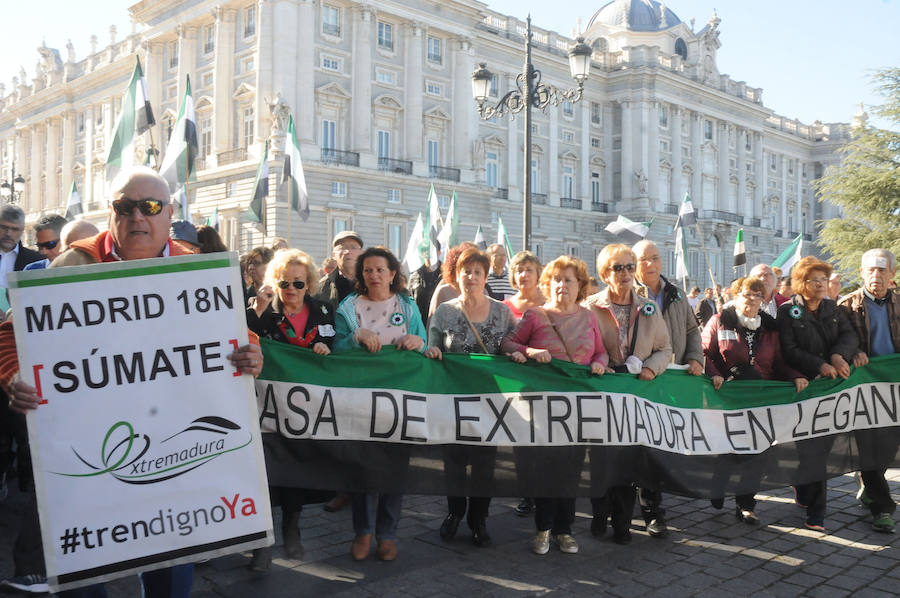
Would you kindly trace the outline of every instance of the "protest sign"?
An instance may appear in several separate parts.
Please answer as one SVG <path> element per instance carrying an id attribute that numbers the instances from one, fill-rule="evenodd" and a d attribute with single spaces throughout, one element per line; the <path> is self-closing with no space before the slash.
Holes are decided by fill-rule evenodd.
<path id="1" fill-rule="evenodd" d="M 620 482 L 653 481 L 671 492 L 706 497 L 814 480 L 859 469 L 874 469 L 897 464 L 900 424 L 900 355 L 875 358 L 868 367 L 854 369 L 849 380 L 816 380 L 799 395 L 790 381 L 731 381 L 716 392 L 709 379 L 669 370 L 650 383 L 628 374 L 590 375 L 589 368 L 565 362 L 516 364 L 503 356 L 445 354 L 440 362 L 389 346 L 373 356 L 362 350 L 322 357 L 305 350 L 264 341 L 265 368 L 256 383 L 262 429 L 273 483 L 289 485 L 316 484 L 357 490 L 507 496 L 552 496 L 562 492 L 596 496 Z M 494 475 L 453 479 L 447 476 L 449 445 L 471 446 L 471 454 L 492 450 Z M 451 454 L 463 455 L 456 446 Z"/>
<path id="2" fill-rule="evenodd" d="M 233 253 L 162 258 L 63 268 L 12 274 L 10 290 L 21 378 L 36 387 L 43 403 L 27 418 L 48 580 L 53 589 L 76 587 L 124 575 L 272 544 L 271 512 L 251 377 L 237 373 L 225 356 L 248 341 L 237 255 Z"/>

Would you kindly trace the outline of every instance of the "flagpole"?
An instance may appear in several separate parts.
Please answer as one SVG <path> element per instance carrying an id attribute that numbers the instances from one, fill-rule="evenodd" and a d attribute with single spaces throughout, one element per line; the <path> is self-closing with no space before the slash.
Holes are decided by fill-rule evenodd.
<path id="1" fill-rule="evenodd" d="M 695 223 L 702 250 L 704 254 L 713 288 L 717 285 L 716 281 L 712 271 L 708 253 L 706 249 L 701 229 L 700 230 L 699 221 Z"/>
<path id="2" fill-rule="evenodd" d="M 155 143 L 153 137 L 152 126 L 148 128 L 148 132 L 150 140 L 150 145 L 146 152 L 150 155 L 154 155 L 156 164 L 155 163 L 154 169 L 158 172 L 161 165 L 159 158 L 159 150 L 155 147 Z"/>

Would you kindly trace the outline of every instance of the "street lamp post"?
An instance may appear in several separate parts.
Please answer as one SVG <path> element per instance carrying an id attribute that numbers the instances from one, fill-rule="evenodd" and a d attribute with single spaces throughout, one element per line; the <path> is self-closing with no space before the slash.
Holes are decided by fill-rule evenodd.
<path id="1" fill-rule="evenodd" d="M 10 180 L 0 183 L 0 196 L 8 203 L 14 204 L 18 202 L 21 196 L 24 191 L 26 182 L 24 178 L 21 174 L 16 175 L 15 168 L 15 163 L 13 160 L 10 175 Z"/>
<path id="2" fill-rule="evenodd" d="M 486 67 L 486 63 L 480 63 L 478 68 L 472 75 L 473 95 L 478 107 L 479 116 L 485 121 L 508 113 L 513 119 L 515 114 L 524 110 L 525 144 L 523 176 L 523 243 L 525 249 L 531 249 L 531 196 L 532 178 L 531 173 L 532 149 L 531 111 L 533 107 L 544 110 L 550 105 L 558 106 L 562 101 L 578 102 L 582 98 L 584 82 L 588 77 L 591 65 L 592 50 L 585 42 L 583 37 L 577 37 L 575 45 L 569 50 L 569 59 L 571 74 L 578 86 L 574 89 L 561 90 L 541 82 L 541 73 L 532 65 L 532 41 L 531 20 L 530 13 L 527 18 L 526 39 L 526 59 L 523 72 L 516 76 L 516 88 L 508 92 L 494 105 L 485 106 L 489 96 L 492 74 Z"/>

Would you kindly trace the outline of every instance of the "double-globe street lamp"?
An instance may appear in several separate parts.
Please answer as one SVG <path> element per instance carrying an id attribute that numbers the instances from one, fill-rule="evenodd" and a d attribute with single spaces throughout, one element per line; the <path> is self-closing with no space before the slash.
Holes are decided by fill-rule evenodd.
<path id="1" fill-rule="evenodd" d="M 544 110 L 550 105 L 558 106 L 563 100 L 575 103 L 582 99 L 584 83 L 590 73 L 592 50 L 585 42 L 583 37 L 576 38 L 576 43 L 569 51 L 569 61 L 571 73 L 577 84 L 575 89 L 561 90 L 541 82 L 541 73 L 532 65 L 532 41 L 531 20 L 530 13 L 527 19 L 526 38 L 526 59 L 523 72 L 516 76 L 516 88 L 508 92 L 494 105 L 485 105 L 488 99 L 493 75 L 486 67 L 486 63 L 480 63 L 478 68 L 472 75 L 473 96 L 477 104 L 480 117 L 485 121 L 508 113 L 513 119 L 515 114 L 524 110 L 524 125 L 525 133 L 523 177 L 524 181 L 523 202 L 523 244 L 525 249 L 531 249 L 531 196 L 532 178 L 531 174 L 532 144 L 531 111 L 532 107 Z"/>
<path id="2" fill-rule="evenodd" d="M 15 162 L 13 162 L 10 173 L 10 180 L 0 183 L 0 198 L 7 202 L 12 204 L 17 203 L 25 189 L 26 183 L 24 177 L 20 174 L 16 175 L 15 168 Z"/>

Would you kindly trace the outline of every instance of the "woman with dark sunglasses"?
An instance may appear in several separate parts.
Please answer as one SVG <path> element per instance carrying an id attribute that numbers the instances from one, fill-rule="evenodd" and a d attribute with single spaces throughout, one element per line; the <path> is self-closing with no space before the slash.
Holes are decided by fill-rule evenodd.
<path id="1" fill-rule="evenodd" d="M 609 352 L 609 364 L 616 372 L 634 374 L 641 380 L 650 381 L 665 370 L 673 356 L 667 327 L 655 302 L 641 297 L 634 291 L 634 284 L 637 259 L 632 249 L 624 244 L 612 244 L 605 247 L 597 257 L 597 271 L 608 288 L 586 298 L 584 305 L 591 308 L 597 318 L 604 344 Z M 593 518 L 590 530 L 595 537 L 604 536 L 607 526 L 607 518 L 611 517 L 615 543 L 625 544 L 631 541 L 630 527 L 635 499 L 634 480 L 609 478 L 606 474 L 610 471 L 633 471 L 632 451 L 626 446 L 614 457 L 620 467 L 605 467 L 605 463 L 592 461 L 591 471 L 592 485 L 596 488 L 609 488 L 604 496 L 592 498 Z"/>
<path id="2" fill-rule="evenodd" d="M 328 355 L 335 336 L 333 310 L 329 304 L 310 297 L 317 285 L 316 266 L 309 255 L 297 249 L 287 249 L 276 252 L 266 271 L 265 277 L 256 296 L 255 307 L 247 309 L 248 328 L 261 337 L 310 349 L 320 355 Z M 303 550 L 298 524 L 303 505 L 328 501 L 335 493 L 280 486 L 269 486 L 272 505 L 280 504 L 283 512 L 282 527 L 285 552 L 289 558 L 302 558 Z M 261 573 L 269 570 L 272 557 L 271 546 L 254 550 L 250 568 Z"/>

